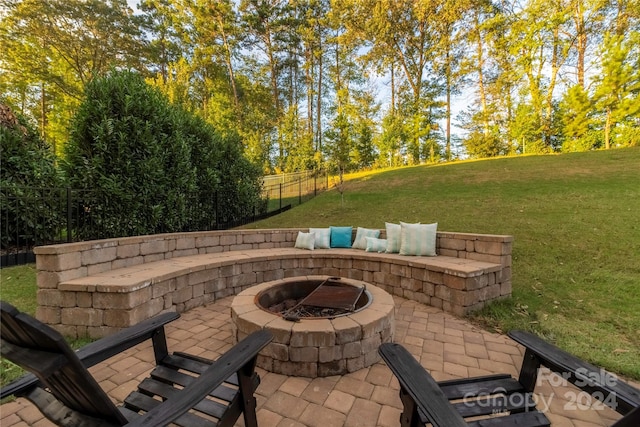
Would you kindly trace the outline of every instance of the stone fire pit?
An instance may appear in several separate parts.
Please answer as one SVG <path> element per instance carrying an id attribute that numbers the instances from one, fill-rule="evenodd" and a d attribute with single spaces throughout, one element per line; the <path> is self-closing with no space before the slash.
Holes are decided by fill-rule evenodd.
<path id="1" fill-rule="evenodd" d="M 377 349 L 381 343 L 392 341 L 394 328 L 394 304 L 392 296 L 383 290 L 365 282 L 343 278 L 331 278 L 327 276 L 303 276 L 283 279 L 259 284 L 239 293 L 234 299 L 231 306 L 231 315 L 236 341 L 252 332 L 264 328 L 272 332 L 275 338 L 259 355 L 257 365 L 265 370 L 289 376 L 322 377 L 353 372 L 376 363 L 379 359 Z M 355 305 L 354 312 L 333 315 L 321 316 L 330 312 L 319 310 L 320 317 L 300 318 L 288 316 L 284 313 L 269 310 L 290 300 L 298 302 L 329 279 L 342 285 L 365 289 Z"/>

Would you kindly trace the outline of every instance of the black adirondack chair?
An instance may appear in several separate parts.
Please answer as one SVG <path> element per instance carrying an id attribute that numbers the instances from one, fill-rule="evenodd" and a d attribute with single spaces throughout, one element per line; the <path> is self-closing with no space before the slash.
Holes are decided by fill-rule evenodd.
<path id="1" fill-rule="evenodd" d="M 244 413 L 245 426 L 257 426 L 254 392 L 259 382 L 255 367 L 258 352 L 272 340 L 271 334 L 264 330 L 253 333 L 214 361 L 178 352 L 170 354 L 167 347 L 164 325 L 178 318 L 177 313 L 165 313 L 90 344 L 75 352 L 68 345 L 60 333 L 5 302 L 1 302 L 1 355 L 36 375 L 27 375 L 3 388 L 0 393 L 2 398 L 9 395 L 24 396 L 34 403 L 49 420 L 60 426 L 156 426 L 175 425 L 187 427 L 230 426 Z M 148 339 L 152 340 L 156 364 L 150 375 L 125 400 L 118 408 L 86 369 Z"/>
<path id="2" fill-rule="evenodd" d="M 525 354 L 518 380 L 507 374 L 503 374 L 437 382 L 403 346 L 388 342 L 380 346 L 378 351 L 401 385 L 400 396 L 404 406 L 400 422 L 402 426 L 423 426 L 429 423 L 435 427 L 461 427 L 465 426 L 484 427 L 538 427 L 549 426 L 550 422 L 543 412 L 536 409 L 533 393 L 540 367 L 544 366 L 558 373 L 580 389 L 623 415 L 613 426 L 618 427 L 640 427 L 640 391 L 609 373 L 583 361 L 529 333 L 521 331 L 513 331 L 508 335 L 526 348 Z"/>

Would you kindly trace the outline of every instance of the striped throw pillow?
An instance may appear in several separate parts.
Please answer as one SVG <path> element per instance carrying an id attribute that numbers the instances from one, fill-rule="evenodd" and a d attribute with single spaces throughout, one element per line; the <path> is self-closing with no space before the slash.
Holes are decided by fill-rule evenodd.
<path id="1" fill-rule="evenodd" d="M 400 249 L 401 228 L 400 224 L 389 223 L 385 223 L 386 231 L 387 246 L 386 251 L 388 253 L 398 253 Z"/>
<path id="2" fill-rule="evenodd" d="M 380 229 L 370 229 L 359 227 L 357 227 L 356 235 L 352 247 L 354 248 L 366 250 L 367 244 L 366 237 L 378 238 L 380 234 Z"/>
<path id="3" fill-rule="evenodd" d="M 330 228 L 309 228 L 309 233 L 315 233 L 315 242 L 314 247 L 320 249 L 326 249 L 330 248 L 330 239 L 331 233 Z"/>
<path id="4" fill-rule="evenodd" d="M 365 250 L 368 252 L 379 252 L 377 253 L 385 252 L 387 247 L 387 240 L 378 238 L 370 237 L 365 237 L 366 242 L 366 246 Z"/>
<path id="5" fill-rule="evenodd" d="M 436 256 L 436 243 L 437 223 L 427 224 L 407 224 L 401 222 L 401 240 L 399 253 L 402 255 L 417 255 Z"/>

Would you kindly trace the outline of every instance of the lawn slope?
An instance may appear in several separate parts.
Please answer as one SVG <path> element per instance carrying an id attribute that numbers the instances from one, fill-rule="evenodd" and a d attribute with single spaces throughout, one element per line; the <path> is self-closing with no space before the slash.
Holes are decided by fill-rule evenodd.
<path id="1" fill-rule="evenodd" d="M 479 233 L 510 234 L 515 237 L 513 252 L 513 298 L 493 305 L 472 317 L 486 327 L 502 331 L 517 328 L 532 330 L 572 353 L 620 374 L 640 380 L 640 147 L 624 149 L 571 154 L 506 158 L 431 166 L 412 167 L 357 175 L 347 182 L 343 202 L 337 190 L 329 191 L 304 204 L 278 216 L 250 225 L 255 228 L 345 225 L 384 228 L 385 221 L 438 222 L 440 230 Z"/>

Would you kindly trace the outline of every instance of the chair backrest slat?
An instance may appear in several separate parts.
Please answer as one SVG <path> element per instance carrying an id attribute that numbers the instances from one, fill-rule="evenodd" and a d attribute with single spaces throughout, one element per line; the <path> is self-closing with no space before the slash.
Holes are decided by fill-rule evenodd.
<path id="1" fill-rule="evenodd" d="M 122 426 L 128 422 L 84 366 L 75 353 L 69 346 L 60 333 L 31 317 L 20 312 L 6 302 L 1 302 L 1 319 L 2 355 L 16 364 L 36 374 L 42 384 L 49 389 L 53 396 L 66 406 L 81 413 Z"/>

